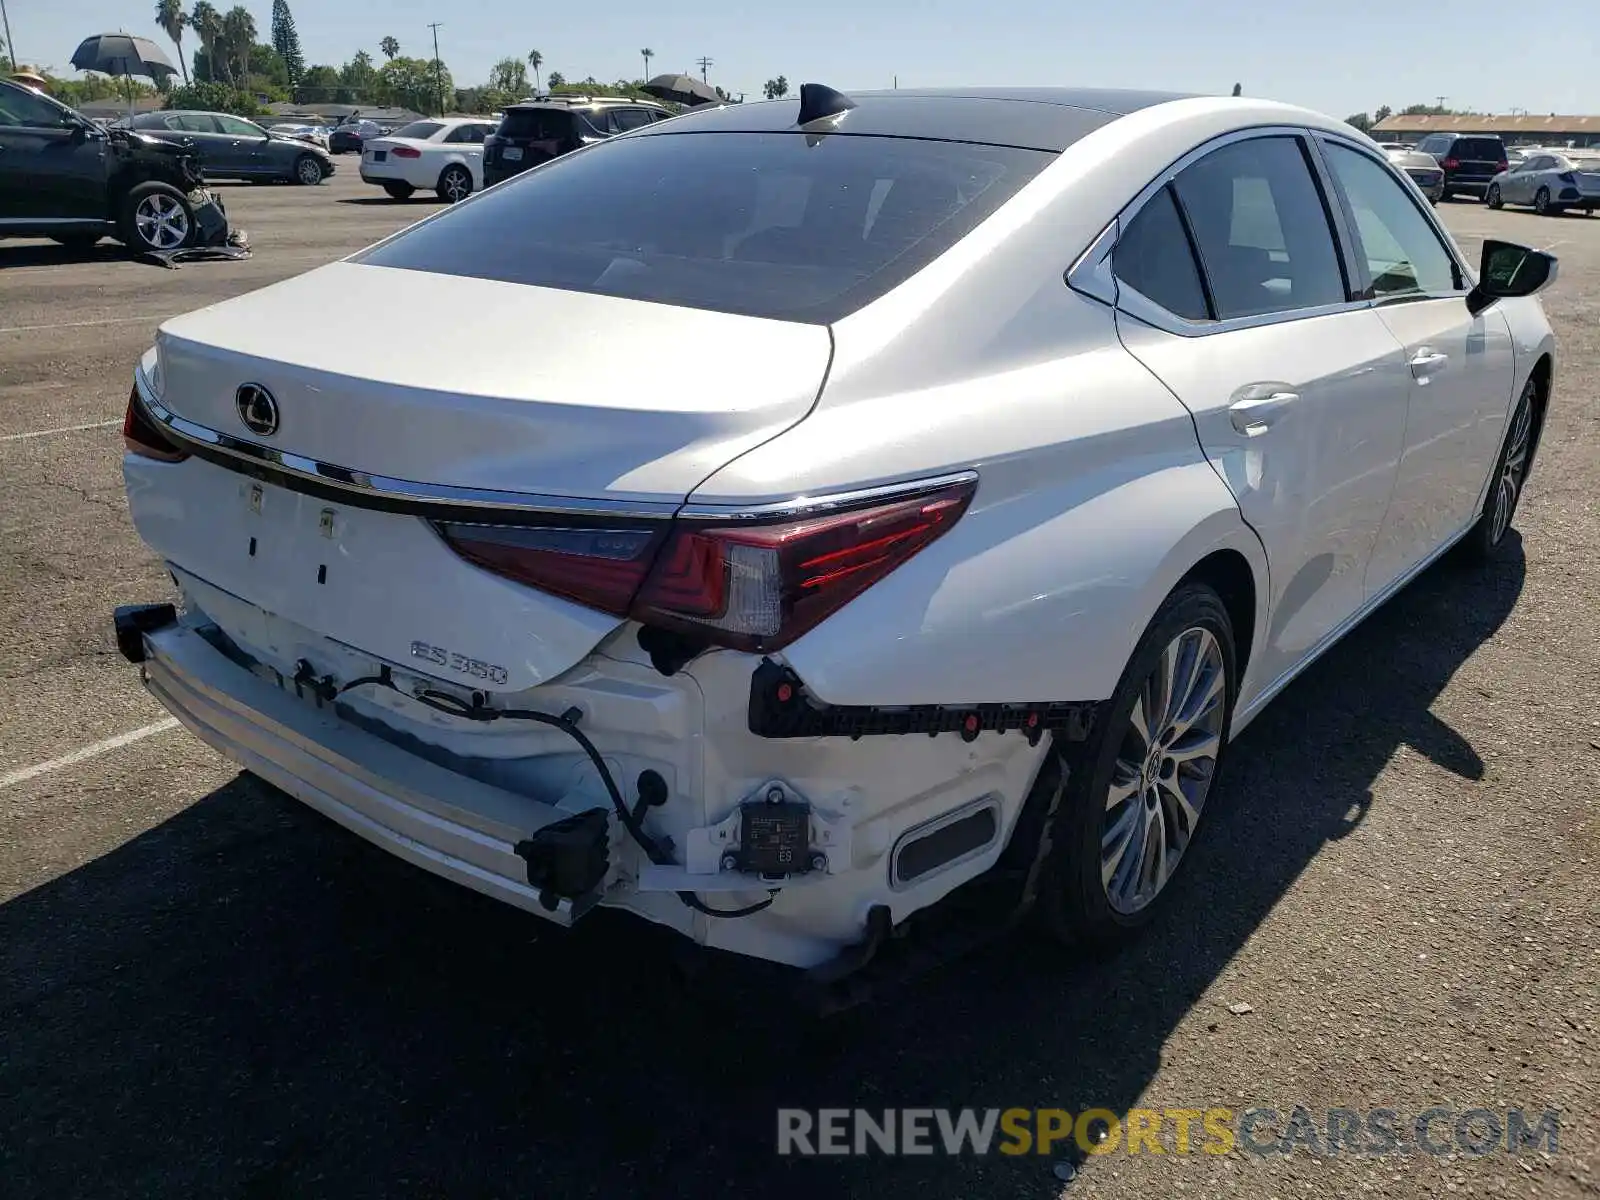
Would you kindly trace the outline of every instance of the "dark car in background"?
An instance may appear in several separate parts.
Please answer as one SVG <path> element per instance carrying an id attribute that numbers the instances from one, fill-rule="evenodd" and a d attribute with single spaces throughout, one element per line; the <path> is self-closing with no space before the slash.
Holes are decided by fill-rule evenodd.
<path id="1" fill-rule="evenodd" d="M 1432 156 L 1438 163 L 1443 173 L 1442 198 L 1447 199 L 1456 194 L 1467 194 L 1480 199 L 1484 197 L 1491 181 L 1508 167 L 1507 151 L 1501 138 L 1495 135 L 1436 133 L 1425 136 L 1416 149 Z"/>
<path id="2" fill-rule="evenodd" d="M 192 145 L 208 177 L 283 181 L 315 186 L 336 171 L 331 156 L 319 147 L 296 137 L 271 133 L 253 122 L 225 113 L 175 110 L 150 112 L 133 117 L 131 127 L 163 140 Z"/>
<path id="3" fill-rule="evenodd" d="M 205 189 L 200 165 L 190 149 L 125 128 L 101 129 L 85 116 L 31 88 L 0 79 L 0 237 L 49 238 L 69 248 L 87 249 L 109 235 L 136 251 L 170 252 L 198 244 L 219 245 L 226 242 L 230 228 L 220 201 Z"/>
<path id="4" fill-rule="evenodd" d="M 357 119 L 343 122 L 334 128 L 329 136 L 329 148 L 332 153 L 337 154 L 353 152 L 359 154 L 363 152 L 364 144 L 367 140 L 388 136 L 396 126 L 383 124 L 367 119 Z"/>
<path id="5" fill-rule="evenodd" d="M 498 130 L 485 140 L 483 158 L 484 187 L 490 186 L 538 164 L 577 149 L 583 145 L 673 117 L 672 111 L 654 102 L 621 98 L 589 98 L 585 97 L 527 101 L 506 107 Z"/>

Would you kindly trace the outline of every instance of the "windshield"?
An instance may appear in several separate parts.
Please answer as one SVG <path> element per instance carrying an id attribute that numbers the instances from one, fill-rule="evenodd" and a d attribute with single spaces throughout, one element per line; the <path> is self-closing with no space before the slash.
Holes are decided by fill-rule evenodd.
<path id="1" fill-rule="evenodd" d="M 401 127 L 389 136 L 400 138 L 406 138 L 420 140 L 427 140 L 440 131 L 443 127 L 441 123 L 429 121 L 416 121 Z"/>
<path id="2" fill-rule="evenodd" d="M 364 253 L 357 261 L 382 266 L 605 294 L 765 317 L 827 323 L 851 312 L 926 265 L 1017 191 L 1055 156 L 1041 151 L 926 140 L 840 135 L 817 138 L 795 133 L 690 134 L 624 137 L 549 163 Z"/>

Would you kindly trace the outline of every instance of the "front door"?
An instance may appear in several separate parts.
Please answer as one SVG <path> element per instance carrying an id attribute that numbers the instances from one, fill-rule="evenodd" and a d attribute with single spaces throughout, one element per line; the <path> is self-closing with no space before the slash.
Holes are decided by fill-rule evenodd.
<path id="1" fill-rule="evenodd" d="M 1307 142 L 1296 135 L 1270 135 L 1231 140 L 1183 169 L 1126 227 L 1113 261 L 1122 291 L 1117 326 L 1124 344 L 1192 411 L 1202 447 L 1265 546 L 1270 574 L 1268 637 L 1252 656 L 1250 679 L 1263 688 L 1296 666 L 1364 603 L 1364 571 L 1388 501 L 1403 441 L 1408 372 L 1400 346 L 1371 306 L 1353 300 Z M 1174 323 L 1126 292 L 1128 287 L 1180 315 Z M 1197 283 L 1186 282 L 1195 273 L 1189 233 L 1200 263 Z"/>
<path id="2" fill-rule="evenodd" d="M 65 223 L 103 220 L 106 216 L 106 142 L 104 133 L 89 128 L 66 108 L 20 87 L 0 87 L 0 221 L 53 221 Z"/>
<path id="3" fill-rule="evenodd" d="M 219 126 L 226 148 L 227 172 L 248 176 L 274 173 L 272 166 L 268 159 L 268 144 L 270 140 L 264 130 L 250 122 L 234 116 L 219 113 L 212 116 Z"/>
<path id="4" fill-rule="evenodd" d="M 1510 406 L 1514 374 L 1512 342 L 1503 314 L 1494 306 L 1475 316 L 1466 308 L 1467 281 L 1436 227 L 1385 163 L 1346 143 L 1328 140 L 1322 146 L 1347 212 L 1360 265 L 1365 266 L 1376 313 L 1403 347 L 1410 375 L 1405 449 L 1367 576 L 1367 593 L 1377 593 L 1473 521 L 1499 447 Z"/>

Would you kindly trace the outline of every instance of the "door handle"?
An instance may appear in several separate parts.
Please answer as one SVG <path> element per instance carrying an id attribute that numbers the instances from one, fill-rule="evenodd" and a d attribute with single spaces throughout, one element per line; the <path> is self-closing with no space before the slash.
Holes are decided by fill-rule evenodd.
<path id="1" fill-rule="evenodd" d="M 1235 430 L 1247 437 L 1255 437 L 1265 433 L 1284 411 L 1300 398 L 1298 393 L 1286 390 L 1276 390 L 1263 395 L 1249 395 L 1232 403 L 1229 408 L 1230 420 Z"/>
<path id="2" fill-rule="evenodd" d="M 1413 375 L 1422 383 L 1428 382 L 1432 375 L 1443 369 L 1448 361 L 1448 355 L 1423 347 L 1408 361 Z"/>

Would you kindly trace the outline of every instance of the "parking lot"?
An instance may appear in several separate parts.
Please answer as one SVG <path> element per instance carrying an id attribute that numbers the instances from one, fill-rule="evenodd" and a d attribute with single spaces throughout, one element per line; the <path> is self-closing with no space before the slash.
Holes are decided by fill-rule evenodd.
<path id="1" fill-rule="evenodd" d="M 1555 399 L 1513 553 L 1488 574 L 1441 562 L 1298 680 L 1239 741 L 1192 863 L 1160 924 L 1112 962 L 1066 961 L 1026 932 L 951 966 L 907 992 L 820 1026 L 794 1017 L 771 970 L 724 961 L 685 978 L 671 940 L 627 918 L 601 912 L 570 934 L 413 871 L 238 772 L 168 720 L 112 646 L 111 608 L 166 597 L 171 583 L 132 531 L 121 490 L 119 429 L 133 365 L 163 318 L 257 288 L 342 256 L 438 208 L 431 198 L 396 205 L 360 182 L 349 155 L 322 188 L 221 186 L 231 218 L 249 232 L 254 258 L 167 270 L 131 262 L 110 242 L 86 257 L 44 243 L 0 242 L 0 840 L 0 1187 L 7 1196 L 834 1196 L 951 1200 L 1057 1194 L 1056 1156 L 803 1159 L 775 1155 L 777 1108 L 1275 1108 L 1561 1110 L 1557 1152 L 1471 1155 L 1112 1154 L 1087 1161 L 1066 1193 L 1094 1197 L 1600 1194 L 1600 446 L 1600 218 L 1548 218 L 1460 203 L 1440 209 L 1472 258 L 1485 236 L 1552 248 L 1562 272 L 1545 300 L 1560 352 Z M 347 328 L 353 344 L 429 338 L 436 313 L 306 312 L 305 322 Z M 450 336 L 440 355 L 473 354 L 472 340 Z"/>

